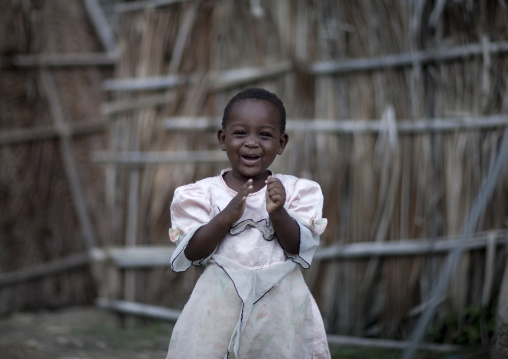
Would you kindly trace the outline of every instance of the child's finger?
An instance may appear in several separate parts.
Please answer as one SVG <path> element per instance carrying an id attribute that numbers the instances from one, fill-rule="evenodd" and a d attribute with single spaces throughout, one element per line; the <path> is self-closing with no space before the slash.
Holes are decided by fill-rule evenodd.
<path id="1" fill-rule="evenodd" d="M 267 191 L 273 192 L 271 191 L 285 192 L 285 189 L 283 185 L 280 180 L 274 178 L 270 180 L 267 180 Z"/>
<path id="2" fill-rule="evenodd" d="M 279 206 L 284 205 L 286 197 L 285 189 L 282 183 L 279 179 L 269 176 L 267 179 L 267 188 L 266 192 L 267 198 L 267 204 L 269 200 L 270 201 Z"/>
<path id="3" fill-rule="evenodd" d="M 268 196 L 272 201 L 274 201 L 281 200 L 284 196 L 284 194 L 277 188 L 276 188 L 268 191 L 267 190 Z"/>
<path id="4" fill-rule="evenodd" d="M 250 179 L 245 183 L 244 183 L 242 187 L 238 193 L 238 196 L 245 197 L 250 193 L 251 193 L 253 189 L 253 184 L 252 186 L 253 181 L 254 180 Z"/>

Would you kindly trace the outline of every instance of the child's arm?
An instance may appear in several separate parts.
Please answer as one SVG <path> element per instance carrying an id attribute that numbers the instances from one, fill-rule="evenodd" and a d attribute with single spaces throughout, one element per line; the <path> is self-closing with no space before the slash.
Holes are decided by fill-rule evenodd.
<path id="1" fill-rule="evenodd" d="M 297 222 L 290 217 L 284 206 L 286 199 L 285 189 L 280 180 L 270 175 L 267 180 L 266 205 L 271 221 L 280 244 L 284 250 L 291 254 L 298 254 L 300 247 L 300 231 Z"/>
<path id="2" fill-rule="evenodd" d="M 238 193 L 225 208 L 205 225 L 198 229 L 189 241 L 187 246 L 184 251 L 185 255 L 189 260 L 193 261 L 201 259 L 209 255 L 222 240 L 228 232 L 233 224 L 241 218 L 245 208 L 246 197 L 252 192 L 253 188 L 251 179 L 249 179 L 242 187 Z"/>

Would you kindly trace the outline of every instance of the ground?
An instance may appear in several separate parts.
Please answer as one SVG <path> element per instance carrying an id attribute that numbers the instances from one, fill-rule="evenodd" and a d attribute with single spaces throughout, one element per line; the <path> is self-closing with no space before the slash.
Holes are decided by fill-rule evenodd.
<path id="1" fill-rule="evenodd" d="M 164 359 L 172 327 L 171 323 L 153 320 L 137 319 L 133 322 L 122 322 L 121 318 L 112 312 L 95 307 L 74 307 L 59 310 L 33 313 L 17 313 L 5 318 L 0 318 L 0 359 L 26 359 L 30 358 L 45 359 Z M 341 347 L 332 349 L 333 359 L 354 359 L 358 358 L 381 359 L 396 359 L 400 357 L 400 351 L 373 348 Z M 485 351 L 468 348 L 460 353 L 420 353 L 413 359 L 434 359 L 438 358 L 455 359 L 485 359 L 489 357 Z"/>
<path id="2" fill-rule="evenodd" d="M 50 359 L 164 359 L 169 341 L 170 323 L 150 322 L 137 323 L 134 329 L 127 330 L 123 327 L 119 317 L 108 311 L 93 307 L 80 307 L 56 311 L 32 313 L 19 313 L 0 320 L 0 359 L 23 359 L 27 358 Z"/>

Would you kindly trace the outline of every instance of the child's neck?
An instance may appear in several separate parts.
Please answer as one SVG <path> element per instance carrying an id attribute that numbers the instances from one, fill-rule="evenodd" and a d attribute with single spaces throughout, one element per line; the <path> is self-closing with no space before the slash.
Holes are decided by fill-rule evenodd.
<path id="1" fill-rule="evenodd" d="M 266 184 L 265 182 L 269 175 L 272 175 L 271 171 L 267 170 L 264 172 L 252 177 L 246 177 L 232 170 L 224 173 L 223 178 L 227 186 L 232 189 L 236 192 L 239 192 L 244 184 L 250 179 L 254 180 L 253 181 L 253 192 L 256 192 L 262 189 Z"/>

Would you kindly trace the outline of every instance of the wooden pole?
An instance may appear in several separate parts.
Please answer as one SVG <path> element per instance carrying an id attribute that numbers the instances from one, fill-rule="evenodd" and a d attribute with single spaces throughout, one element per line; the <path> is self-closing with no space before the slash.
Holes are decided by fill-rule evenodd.
<path id="1" fill-rule="evenodd" d="M 115 7 L 116 12 L 124 12 L 137 11 L 145 9 L 155 8 L 159 7 L 168 6 L 188 1 L 190 0 L 144 0 L 142 1 L 134 1 L 118 3 Z"/>
<path id="2" fill-rule="evenodd" d="M 42 127 L 37 127 L 25 129 L 13 130 L 0 133 L 0 145 L 9 145 L 33 141 L 50 140 L 59 137 L 60 134 L 59 129 L 54 126 L 40 126 Z M 86 135 L 104 132 L 106 128 L 106 121 L 94 121 L 92 122 L 88 122 L 69 124 L 68 126 L 69 136 Z"/>
<path id="3" fill-rule="evenodd" d="M 182 311 L 163 307 L 150 305 L 127 301 L 115 300 L 111 300 L 104 298 L 99 298 L 96 302 L 97 306 L 122 313 L 163 320 L 167 320 L 172 322 L 176 322 Z M 330 346 L 373 347 L 391 349 L 403 349 L 408 343 L 403 341 L 380 339 L 372 339 L 357 337 L 334 335 L 327 334 L 327 338 Z M 421 343 L 419 346 L 420 349 L 436 352 L 447 352 L 462 350 L 460 346 L 444 344 Z"/>
<path id="4" fill-rule="evenodd" d="M 116 311 L 120 313 L 152 318 L 172 321 L 176 322 L 181 312 L 177 310 L 151 305 L 138 303 L 130 301 L 118 300 L 112 300 L 104 298 L 98 298 L 96 301 L 97 306 L 107 309 Z"/>
<path id="5" fill-rule="evenodd" d="M 189 163 L 204 162 L 208 163 L 213 162 L 228 162 L 226 155 L 221 151 L 189 151 L 167 152 L 139 152 L 137 151 L 111 152 L 100 151 L 93 154 L 93 161 L 99 163 L 133 166 L 155 165 L 181 163 Z"/>
<path id="6" fill-rule="evenodd" d="M 107 53 L 64 53 L 62 54 L 49 54 L 27 55 L 18 55 L 10 57 L 0 57 L 0 68 L 10 67 L 21 68 L 54 67 L 73 67 L 96 66 L 113 66 L 116 64 L 117 58 L 115 54 Z"/>
<path id="7" fill-rule="evenodd" d="M 49 103 L 53 123 L 58 132 L 60 138 L 59 145 L 64 167 L 71 189 L 73 201 L 75 206 L 87 249 L 89 250 L 96 247 L 96 238 L 88 213 L 84 196 L 75 163 L 74 149 L 72 143 L 69 127 L 65 122 L 58 98 L 58 93 L 51 74 L 46 71 L 41 71 L 41 78 L 42 86 Z"/>
<path id="8" fill-rule="evenodd" d="M 429 303 L 431 303 L 421 316 L 416 327 L 411 336 L 410 341 L 402 354 L 401 359 L 412 359 L 420 343 L 437 308 L 438 301 L 446 289 L 449 280 L 465 248 L 466 244 L 473 234 L 474 230 L 477 226 L 481 216 L 485 210 L 486 206 L 492 195 L 496 185 L 508 159 L 508 127 L 504 132 L 497 156 L 494 161 L 484 181 L 474 202 L 463 227 L 456 246 L 450 253 L 446 261 L 442 272 L 436 285 L 434 286 L 429 298 Z M 503 339 L 508 337 L 505 332 Z"/>
<path id="9" fill-rule="evenodd" d="M 334 61 L 317 62 L 308 66 L 308 71 L 316 76 L 363 71 L 371 71 L 402 67 L 412 67 L 416 61 L 421 65 L 426 63 L 447 61 L 476 56 L 481 56 L 485 51 L 485 46 L 479 43 L 470 45 L 443 49 L 435 49 L 412 53 L 406 53 L 373 58 L 359 58 Z M 293 69 L 293 64 L 288 61 L 262 67 L 242 68 L 216 73 L 210 73 L 210 80 L 213 84 L 211 90 L 217 92 L 236 86 L 282 75 Z M 106 91 L 143 91 L 169 89 L 188 82 L 195 82 L 199 78 L 195 75 L 184 76 L 177 74 L 172 75 L 138 79 L 134 78 L 105 81 L 103 86 Z M 498 43 L 489 43 L 488 53 L 508 53 L 508 42 L 500 42 Z"/>
<path id="10" fill-rule="evenodd" d="M 498 298 L 494 338 L 491 349 L 491 355 L 492 359 L 504 359 L 508 357 L 508 261 L 505 266 L 499 293 Z M 508 241 L 508 236 L 506 238 Z"/>
<path id="11" fill-rule="evenodd" d="M 466 115 L 461 117 L 451 118 L 440 118 L 418 119 L 411 120 L 407 119 L 396 120 L 395 127 L 397 133 L 402 134 L 424 134 L 430 132 L 449 132 L 473 130 L 485 129 L 508 126 L 508 114 L 494 114 L 487 116 L 477 116 Z M 287 118 L 287 132 L 317 132 L 347 134 L 376 134 L 384 130 L 386 126 L 382 120 L 374 119 L 370 120 L 362 119 L 346 119 L 338 121 L 334 119 L 312 118 L 307 119 L 291 118 Z M 186 130 L 191 131 L 200 130 L 217 131 L 220 127 L 220 118 L 208 117 L 188 117 L 181 116 L 177 117 L 170 117 L 163 120 L 163 128 L 169 131 L 182 131 Z"/>
<path id="12" fill-rule="evenodd" d="M 309 66 L 309 71 L 316 75 L 325 75 L 366 71 L 384 70 L 386 69 L 404 67 L 412 67 L 416 61 L 420 65 L 436 62 L 456 60 L 476 56 L 481 56 L 484 50 L 481 43 L 452 47 L 437 49 L 432 49 L 421 51 L 384 56 L 373 58 L 366 58 L 350 59 L 334 61 L 326 61 L 318 62 Z M 491 53 L 504 53 L 508 52 L 508 42 L 499 42 L 497 43 L 490 43 L 488 50 Z"/>
<path id="13" fill-rule="evenodd" d="M 0 287 L 10 285 L 14 285 L 19 283 L 52 275 L 71 269 L 87 266 L 91 262 L 87 253 L 79 253 L 77 254 L 70 255 L 64 258 L 58 259 L 38 265 L 18 270 L 5 273 L 0 273 Z"/>
<path id="14" fill-rule="evenodd" d="M 116 49 L 116 44 L 113 32 L 112 32 L 108 22 L 104 15 L 104 14 L 98 0 L 83 0 L 86 9 L 99 38 L 107 52 L 114 53 Z"/>

